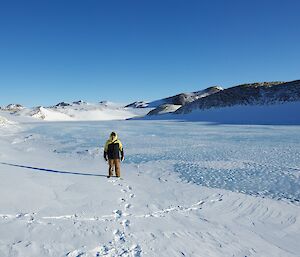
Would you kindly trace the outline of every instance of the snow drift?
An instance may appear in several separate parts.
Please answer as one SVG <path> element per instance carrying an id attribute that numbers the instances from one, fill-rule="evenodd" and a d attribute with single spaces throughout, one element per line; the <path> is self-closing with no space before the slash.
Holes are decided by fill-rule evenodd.
<path id="1" fill-rule="evenodd" d="M 47 109 L 43 107 L 36 107 L 30 114 L 30 116 L 34 118 L 41 119 L 47 121 L 65 121 L 72 120 L 72 118 L 68 115 L 49 109 Z"/>
<path id="2" fill-rule="evenodd" d="M 11 121 L 4 117 L 0 116 L 0 127 L 6 127 L 10 125 L 17 124 L 15 122 Z"/>

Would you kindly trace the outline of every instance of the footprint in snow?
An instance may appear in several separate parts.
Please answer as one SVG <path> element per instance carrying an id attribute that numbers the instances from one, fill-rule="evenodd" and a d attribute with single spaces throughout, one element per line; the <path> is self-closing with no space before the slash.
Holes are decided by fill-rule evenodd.
<path id="1" fill-rule="evenodd" d="M 113 232 L 115 240 L 116 241 L 125 242 L 125 233 L 120 231 L 121 230 L 116 229 L 118 230 L 116 230 Z"/>
<path id="2" fill-rule="evenodd" d="M 115 210 L 113 211 L 115 218 L 115 219 L 119 219 L 122 215 L 122 211 L 120 210 Z"/>
<path id="3" fill-rule="evenodd" d="M 130 223 L 130 221 L 126 219 L 122 221 L 121 224 L 125 227 L 129 227 Z"/>
<path id="4" fill-rule="evenodd" d="M 16 218 L 21 218 L 25 216 L 27 214 L 25 213 L 18 213 L 17 215 L 16 213 Z"/>
<path id="5" fill-rule="evenodd" d="M 111 242 L 107 245 L 99 246 L 94 249 L 90 251 L 88 256 L 94 256 L 98 257 L 103 256 L 112 256 L 137 257 L 141 257 L 141 255 L 142 251 L 140 246 L 136 244 L 131 246 L 130 248 L 123 243 L 126 243 L 121 241 L 120 243 L 124 246 L 120 245 L 117 247 Z M 82 256 L 86 256 L 83 254 L 75 257 Z"/>
<path id="6" fill-rule="evenodd" d="M 131 208 L 132 205 L 127 203 L 128 204 L 125 204 L 124 208 L 127 209 Z"/>
<path id="7" fill-rule="evenodd" d="M 135 194 L 129 194 L 131 195 L 128 197 L 133 198 L 135 197 Z"/>
<path id="8" fill-rule="evenodd" d="M 112 183 L 116 183 L 113 185 L 117 186 L 115 185 L 123 185 L 120 183 L 120 179 L 115 177 L 110 177 L 108 180 L 108 182 Z"/>
<path id="9" fill-rule="evenodd" d="M 141 247 L 138 245 L 133 245 L 130 249 L 130 251 L 133 257 L 140 257 L 141 255 L 141 251 L 142 253 Z"/>
<path id="10" fill-rule="evenodd" d="M 67 253 L 67 255 L 65 256 L 70 257 L 78 257 L 84 255 L 85 253 L 82 249 L 78 249 L 76 250 L 75 250 L 71 252 Z"/>

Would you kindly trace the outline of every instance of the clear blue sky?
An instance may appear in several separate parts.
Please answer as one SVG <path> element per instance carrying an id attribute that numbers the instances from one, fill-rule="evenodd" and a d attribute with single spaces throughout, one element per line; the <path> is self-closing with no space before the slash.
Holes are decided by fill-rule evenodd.
<path id="1" fill-rule="evenodd" d="M 127 103 L 137 100 L 152 100 L 181 92 L 195 91 L 213 85 L 227 87 L 246 82 L 267 81 L 286 81 L 300 79 L 300 1 L 296 0 L 218 0 L 191 1 L 187 0 L 84 0 L 59 0 L 15 1 L 0 2 L 0 105 L 11 103 L 19 103 L 29 106 L 54 104 L 60 101 L 71 101 L 81 99 L 92 102 L 103 100 Z"/>

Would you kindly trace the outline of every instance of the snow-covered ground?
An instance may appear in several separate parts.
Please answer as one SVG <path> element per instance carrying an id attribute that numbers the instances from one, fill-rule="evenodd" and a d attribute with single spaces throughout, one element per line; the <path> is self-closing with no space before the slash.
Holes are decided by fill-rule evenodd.
<path id="1" fill-rule="evenodd" d="M 282 257 L 299 256 L 300 228 L 300 126 L 259 126 L 217 125 L 205 123 L 170 121 L 46 122 L 34 123 L 17 119 L 18 123 L 0 127 L 0 256 L 193 256 Z M 107 166 L 102 157 L 103 145 L 109 133 L 115 130 L 124 144 L 126 159 L 123 163 L 121 174 L 124 179 L 106 178 Z"/>
<path id="2" fill-rule="evenodd" d="M 0 116 L 0 127 L 5 127 L 9 126 L 13 124 L 15 124 L 15 122 L 13 122 L 7 119 L 6 117 Z"/>
<path id="3" fill-rule="evenodd" d="M 298 101 L 296 102 L 291 102 L 281 103 L 266 105 L 237 105 L 229 107 L 225 107 L 213 108 L 202 110 L 196 108 L 185 114 L 165 114 L 146 116 L 138 119 L 165 120 L 174 120 L 197 121 L 212 122 L 226 124 L 238 124 L 283 125 L 300 125 L 300 102 Z M 178 109 L 179 112 L 182 109 Z"/>

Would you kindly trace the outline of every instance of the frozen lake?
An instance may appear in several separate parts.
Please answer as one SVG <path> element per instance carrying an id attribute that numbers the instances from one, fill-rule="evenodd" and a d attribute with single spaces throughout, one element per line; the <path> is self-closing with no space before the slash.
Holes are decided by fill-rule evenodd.
<path id="1" fill-rule="evenodd" d="M 160 161 L 166 161 L 171 165 L 174 172 L 178 172 L 183 180 L 212 188 L 220 188 L 243 193 L 285 200 L 299 204 L 300 198 L 300 126 L 260 126 L 238 125 L 217 125 L 193 122 L 153 121 L 108 121 L 106 122 L 71 122 L 30 124 L 24 132 L 24 136 L 43 144 L 52 151 L 60 155 L 75 155 L 79 158 L 102 158 L 103 145 L 111 131 L 116 131 L 123 143 L 125 150 L 126 163 L 133 163 L 137 165 L 148 163 L 159 166 Z"/>

